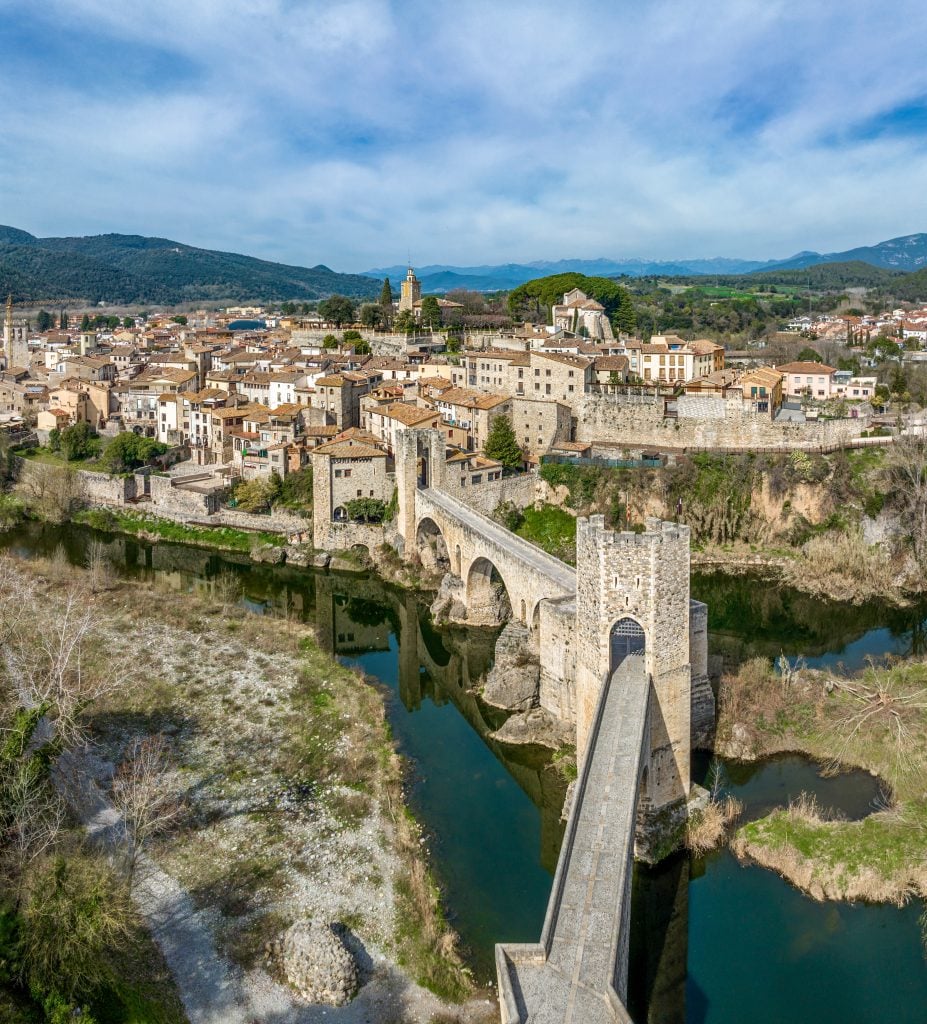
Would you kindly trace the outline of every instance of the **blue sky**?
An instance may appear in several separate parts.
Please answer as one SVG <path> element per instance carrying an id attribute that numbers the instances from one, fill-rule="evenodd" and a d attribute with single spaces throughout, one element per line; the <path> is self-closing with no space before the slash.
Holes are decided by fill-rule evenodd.
<path id="1" fill-rule="evenodd" d="M 0 221 L 40 234 L 142 233 L 301 264 L 355 270 L 401 262 L 469 264 L 601 256 L 669 259 L 696 256 L 784 257 L 804 248 L 833 251 L 927 229 L 927 5 L 909 0 L 874 2 L 611 0 L 551 4 L 540 0 L 405 0 L 0 0 Z"/>

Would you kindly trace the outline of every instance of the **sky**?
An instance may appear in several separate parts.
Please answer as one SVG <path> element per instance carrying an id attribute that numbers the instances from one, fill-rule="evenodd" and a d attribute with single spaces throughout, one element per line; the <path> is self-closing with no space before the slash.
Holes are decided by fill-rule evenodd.
<path id="1" fill-rule="evenodd" d="M 927 5 L 921 0 L 813 2 L 806 0 L 617 0 L 558 2 L 509 0 L 0 0 L 0 221 L 41 236 L 135 232 L 302 265 L 355 271 L 401 263 L 470 265 L 566 258 L 784 258 L 800 250 L 837 251 L 927 229 Z"/>

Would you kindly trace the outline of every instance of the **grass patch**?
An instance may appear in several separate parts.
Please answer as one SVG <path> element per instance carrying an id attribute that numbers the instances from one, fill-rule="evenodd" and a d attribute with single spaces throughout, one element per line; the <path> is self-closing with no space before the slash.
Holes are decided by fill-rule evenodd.
<path id="1" fill-rule="evenodd" d="M 807 799 L 740 828 L 732 845 L 735 851 L 779 872 L 817 898 L 866 899 L 903 903 L 913 894 L 927 894 L 927 663 L 904 662 L 887 667 L 870 667 L 850 679 L 785 664 L 778 674 L 764 658 L 743 664 L 737 675 L 723 677 L 719 697 L 719 738 L 723 748 L 726 743 L 750 744 L 755 757 L 786 750 L 804 751 L 833 771 L 842 765 L 858 765 L 873 771 L 889 785 L 895 805 L 855 822 L 826 820 Z"/>
<path id="2" fill-rule="evenodd" d="M 266 532 L 250 532 L 222 526 L 210 527 L 192 526 L 153 516 L 101 509 L 83 510 L 74 515 L 73 521 L 103 531 L 152 536 L 168 542 L 235 551 L 249 552 L 258 544 L 285 546 L 286 538 L 281 534 Z"/>
<path id="3" fill-rule="evenodd" d="M 571 565 L 576 563 L 576 518 L 560 507 L 548 504 L 544 504 L 539 507 L 529 507 L 522 510 L 520 523 L 514 532 L 550 554 Z"/>

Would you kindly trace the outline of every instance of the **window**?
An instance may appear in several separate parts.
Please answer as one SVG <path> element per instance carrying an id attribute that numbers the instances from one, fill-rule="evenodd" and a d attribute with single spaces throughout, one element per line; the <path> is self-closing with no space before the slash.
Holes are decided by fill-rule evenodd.
<path id="1" fill-rule="evenodd" d="M 362 489 L 357 489 L 357 497 L 360 498 L 362 497 Z"/>
<path id="2" fill-rule="evenodd" d="M 352 472 L 351 468 L 346 468 L 348 469 L 345 469 L 343 474 L 345 478 L 349 478 L 351 476 Z"/>

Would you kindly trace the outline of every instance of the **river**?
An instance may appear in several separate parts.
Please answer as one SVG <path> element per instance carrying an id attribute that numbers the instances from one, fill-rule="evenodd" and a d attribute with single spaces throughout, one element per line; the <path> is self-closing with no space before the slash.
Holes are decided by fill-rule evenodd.
<path id="1" fill-rule="evenodd" d="M 321 643 L 345 663 L 358 665 L 388 688 L 388 713 L 397 743 L 412 765 L 410 803 L 425 827 L 451 920 L 459 932 L 478 979 L 491 980 L 493 942 L 537 941 L 563 831 L 559 818 L 565 787 L 542 750 L 503 748 L 488 735 L 501 722 L 468 691 L 491 663 L 494 634 L 476 630 L 435 631 L 422 599 L 369 578 L 249 563 L 241 556 L 99 534 L 84 528 L 28 524 L 0 537 L 0 545 L 19 557 L 46 556 L 82 563 L 91 538 L 104 540 L 111 561 L 126 575 L 153 579 L 169 601 L 171 591 L 208 589 L 230 572 L 241 579 L 246 607 L 256 613 L 296 615 L 315 626 Z M 875 1021 L 927 1021 L 927 976 L 916 903 L 905 908 L 815 903 L 767 870 L 741 866 L 726 850 L 700 859 L 680 855 L 654 869 L 636 870 L 633 921 L 631 1002 L 636 1021 L 663 1024 L 850 1024 Z M 729 666 L 752 655 L 802 657 L 810 664 L 857 667 L 868 657 L 922 651 L 925 608 L 899 612 L 874 604 L 857 608 L 821 601 L 753 578 L 698 574 L 692 580 L 693 596 L 709 604 L 709 650 Z M 726 787 L 744 802 L 747 815 L 758 815 L 804 790 L 816 791 L 820 803 L 855 818 L 868 812 L 878 792 L 874 781 L 862 771 L 822 780 L 811 763 L 793 756 L 749 768 L 725 764 Z"/>

